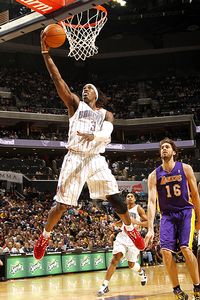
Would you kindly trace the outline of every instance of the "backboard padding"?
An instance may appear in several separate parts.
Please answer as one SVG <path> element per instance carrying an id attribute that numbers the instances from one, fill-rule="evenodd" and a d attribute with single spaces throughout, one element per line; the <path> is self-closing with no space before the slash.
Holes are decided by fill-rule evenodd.
<path id="1" fill-rule="evenodd" d="M 51 13 L 62 8 L 62 7 L 66 7 L 70 5 L 71 4 L 76 2 L 76 0 L 17 0 L 15 1 L 33 10 L 44 15 Z"/>
<path id="2" fill-rule="evenodd" d="M 52 23 L 56 23 L 58 21 L 65 19 L 69 16 L 77 14 L 90 8 L 96 5 L 102 4 L 106 2 L 105 0 L 76 0 L 76 1 L 55 11 L 46 15 L 43 15 L 37 12 L 33 12 L 27 15 L 21 17 L 15 20 L 12 20 L 4 25 L 0 26 L 0 43 L 2 43 L 23 35 L 27 33 L 31 32 L 44 27 Z"/>

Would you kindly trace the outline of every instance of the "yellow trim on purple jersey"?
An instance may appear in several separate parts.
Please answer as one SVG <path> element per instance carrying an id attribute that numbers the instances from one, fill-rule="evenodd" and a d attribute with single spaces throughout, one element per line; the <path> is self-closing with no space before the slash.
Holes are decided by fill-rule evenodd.
<path id="1" fill-rule="evenodd" d="M 192 248 L 193 241 L 194 237 L 195 225 L 195 212 L 193 208 L 192 210 L 191 225 L 189 240 L 189 244 L 188 246 L 191 250 Z"/>

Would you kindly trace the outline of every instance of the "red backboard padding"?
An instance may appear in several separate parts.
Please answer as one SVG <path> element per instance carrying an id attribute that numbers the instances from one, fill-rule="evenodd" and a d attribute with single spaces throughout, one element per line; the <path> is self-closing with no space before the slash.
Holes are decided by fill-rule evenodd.
<path id="1" fill-rule="evenodd" d="M 76 1 L 74 0 L 15 0 L 19 3 L 43 15 L 48 14 L 57 10 L 74 2 Z"/>

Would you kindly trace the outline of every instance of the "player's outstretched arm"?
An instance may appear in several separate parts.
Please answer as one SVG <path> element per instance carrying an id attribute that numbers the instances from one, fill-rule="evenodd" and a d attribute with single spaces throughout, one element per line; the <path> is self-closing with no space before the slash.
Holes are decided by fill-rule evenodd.
<path id="1" fill-rule="evenodd" d="M 54 63 L 49 53 L 50 48 L 49 47 L 45 42 L 45 35 L 42 30 L 41 35 L 41 52 L 43 55 L 44 60 L 48 71 L 54 83 L 57 90 L 57 92 L 59 96 L 67 107 L 68 109 L 69 116 L 73 116 L 74 112 L 78 106 L 80 100 L 77 95 L 71 92 L 70 88 L 62 78 L 60 73 L 58 69 Z"/>
<path id="2" fill-rule="evenodd" d="M 149 175 L 148 180 L 148 208 L 147 212 L 148 224 L 148 230 L 147 234 L 145 238 L 145 245 L 146 247 L 151 243 L 153 242 L 154 234 L 154 221 L 156 209 L 156 199 L 157 195 L 156 180 L 156 172 L 155 170 Z"/>
<path id="3" fill-rule="evenodd" d="M 200 230 L 200 200 L 199 195 L 196 178 L 194 174 L 193 170 L 191 166 L 187 164 L 183 164 L 183 168 L 188 182 L 191 194 L 192 199 L 192 203 L 193 203 L 196 216 L 196 230 Z"/>

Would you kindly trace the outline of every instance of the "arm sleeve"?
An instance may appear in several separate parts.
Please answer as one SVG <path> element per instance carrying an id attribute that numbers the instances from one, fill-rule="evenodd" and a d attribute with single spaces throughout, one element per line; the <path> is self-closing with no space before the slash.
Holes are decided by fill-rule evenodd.
<path id="1" fill-rule="evenodd" d="M 113 125 L 112 123 L 108 121 L 104 121 L 102 127 L 101 131 L 98 131 L 93 133 L 94 135 L 94 140 L 99 141 L 105 141 L 110 138 L 111 134 L 113 130 Z"/>

